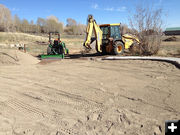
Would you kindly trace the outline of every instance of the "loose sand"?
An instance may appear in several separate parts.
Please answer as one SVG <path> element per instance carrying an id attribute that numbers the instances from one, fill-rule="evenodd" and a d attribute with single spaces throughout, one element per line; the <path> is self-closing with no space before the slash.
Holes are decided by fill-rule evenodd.
<path id="1" fill-rule="evenodd" d="M 38 59 L 27 53 L 22 52 L 18 50 L 2 49 L 1 48 L 0 55 L 0 66 L 9 65 L 32 65 L 36 64 L 40 62 Z"/>
<path id="2" fill-rule="evenodd" d="M 5 54 L 0 54 L 1 58 L 0 67 L 0 135 L 68 135 L 125 135 L 164 135 L 164 124 L 165 120 L 180 119 L 180 70 L 173 65 L 168 63 L 162 62 L 135 60 L 111 61 L 76 59 L 68 59 L 52 62 L 46 61 L 36 64 L 40 61 L 30 55 L 17 51 L 12 51 Z"/>

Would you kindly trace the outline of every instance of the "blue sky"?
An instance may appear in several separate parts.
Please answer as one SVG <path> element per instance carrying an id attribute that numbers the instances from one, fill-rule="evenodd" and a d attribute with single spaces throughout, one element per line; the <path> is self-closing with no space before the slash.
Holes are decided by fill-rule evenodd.
<path id="1" fill-rule="evenodd" d="M 46 18 L 47 16 L 54 15 L 58 17 L 58 19 L 66 24 L 66 20 L 67 18 L 71 18 L 75 19 L 78 23 L 86 24 L 86 21 L 88 14 L 93 14 L 95 19 L 99 24 L 108 23 L 119 23 L 119 22 L 128 24 L 129 15 L 130 17 L 134 12 L 137 5 L 146 5 L 152 6 L 155 8 L 162 8 L 165 15 L 163 16 L 164 20 L 165 27 L 175 27 L 180 26 L 180 0 L 0 0 L 0 4 L 4 5 L 10 9 L 12 14 L 17 14 L 21 19 L 25 18 L 29 20 L 29 21 L 32 20 L 37 21 L 35 20 L 39 17 Z"/>

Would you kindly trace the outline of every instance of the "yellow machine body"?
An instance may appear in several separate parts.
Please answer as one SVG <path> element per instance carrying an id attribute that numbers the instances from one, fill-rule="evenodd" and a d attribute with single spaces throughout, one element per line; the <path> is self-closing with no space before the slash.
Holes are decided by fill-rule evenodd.
<path id="1" fill-rule="evenodd" d="M 139 44 L 140 43 L 139 39 L 135 36 L 130 34 L 124 34 L 122 37 L 122 39 L 125 44 L 125 49 L 129 49 L 131 45 L 135 42 Z"/>
<path id="2" fill-rule="evenodd" d="M 84 44 L 85 47 L 89 49 L 92 49 L 90 43 L 91 45 L 91 40 L 93 32 L 94 30 L 94 34 L 96 39 L 96 48 L 97 52 L 105 54 L 116 54 L 114 55 L 122 54 L 124 53 L 124 49 L 129 49 L 132 44 L 136 41 L 138 44 L 139 42 L 139 40 L 135 36 L 126 34 L 125 35 L 121 35 L 120 30 L 120 23 L 112 24 L 107 24 L 97 25 L 96 21 L 94 20 L 92 15 L 89 15 L 88 18 L 88 22 L 86 30 L 86 36 Z"/>

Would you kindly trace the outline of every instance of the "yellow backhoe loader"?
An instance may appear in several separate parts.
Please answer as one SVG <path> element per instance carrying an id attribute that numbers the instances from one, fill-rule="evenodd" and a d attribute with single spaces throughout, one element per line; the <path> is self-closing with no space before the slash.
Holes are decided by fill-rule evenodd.
<path id="1" fill-rule="evenodd" d="M 120 24 L 106 24 L 98 25 L 92 15 L 88 15 L 88 22 L 86 30 L 86 36 L 85 41 L 83 45 L 88 49 L 92 49 L 91 46 L 91 42 L 93 30 L 96 40 L 96 51 L 103 54 L 112 54 L 116 55 L 123 54 L 125 49 L 129 49 L 130 47 L 131 46 L 136 43 L 138 44 L 139 43 L 139 39 L 136 37 L 132 35 L 127 34 L 123 35 L 121 35 L 120 28 Z"/>

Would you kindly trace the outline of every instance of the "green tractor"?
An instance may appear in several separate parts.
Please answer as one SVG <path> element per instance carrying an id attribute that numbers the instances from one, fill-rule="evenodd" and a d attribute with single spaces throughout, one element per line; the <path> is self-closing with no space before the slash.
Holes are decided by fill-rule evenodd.
<path id="1" fill-rule="evenodd" d="M 53 58 L 51 59 L 56 58 L 61 58 L 63 59 L 65 55 L 69 54 L 69 51 L 66 47 L 65 43 L 60 40 L 60 34 L 58 33 L 54 33 L 50 32 L 49 35 L 49 41 L 50 45 L 49 43 L 47 50 L 47 55 L 41 55 L 41 59 L 48 59 L 48 58 L 50 59 Z M 58 35 L 58 38 L 53 41 L 51 38 L 52 38 L 52 34 Z"/>

